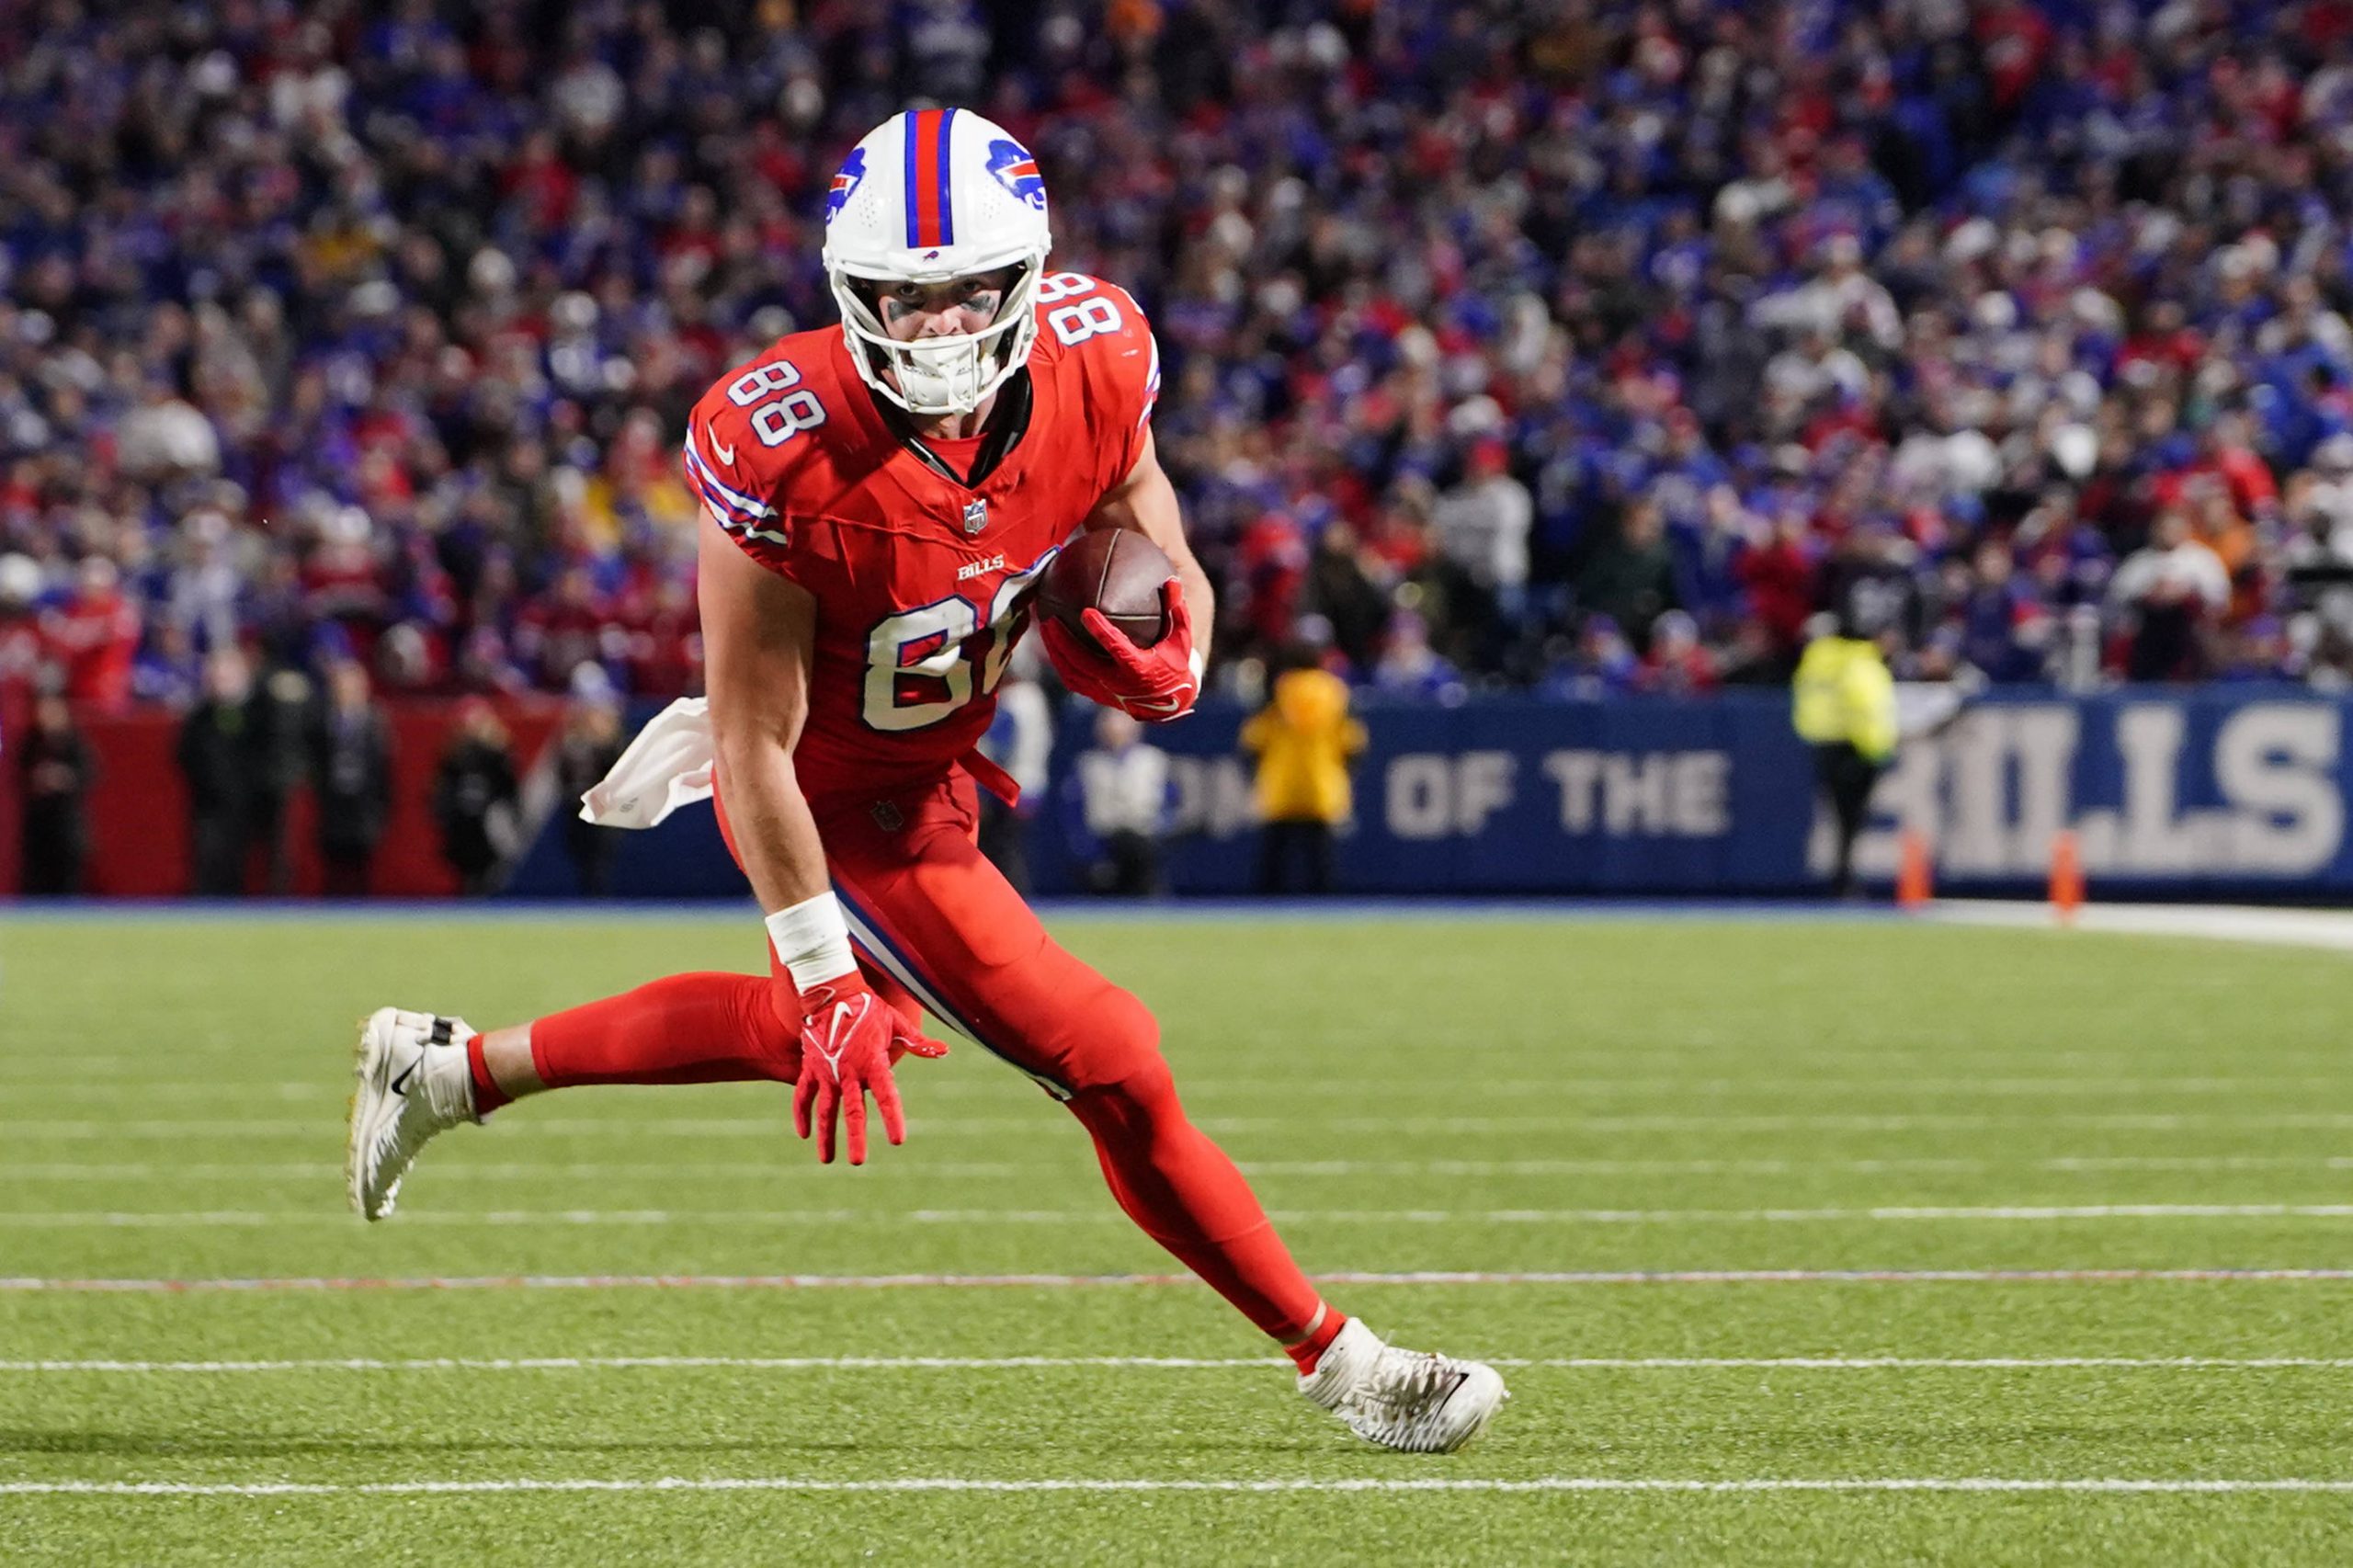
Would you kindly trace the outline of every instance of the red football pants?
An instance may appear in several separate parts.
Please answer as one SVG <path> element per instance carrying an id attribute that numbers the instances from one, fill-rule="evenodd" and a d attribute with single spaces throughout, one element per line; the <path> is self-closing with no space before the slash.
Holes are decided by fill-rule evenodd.
<path id="1" fill-rule="evenodd" d="M 912 1019 L 916 1005 L 1031 1077 L 1071 1109 L 1091 1135 L 1112 1195 L 1137 1224 L 1267 1333 L 1289 1340 L 1307 1330 L 1321 1299 L 1293 1261 L 1239 1171 L 1186 1116 L 1159 1047 L 1157 1025 L 1142 1005 L 1055 943 L 1028 904 L 977 849 L 975 788 L 961 771 L 929 787 L 848 803 L 828 801 L 817 817 L 832 878 L 862 964 L 880 991 Z M 734 851 L 722 807 L 719 824 Z"/>

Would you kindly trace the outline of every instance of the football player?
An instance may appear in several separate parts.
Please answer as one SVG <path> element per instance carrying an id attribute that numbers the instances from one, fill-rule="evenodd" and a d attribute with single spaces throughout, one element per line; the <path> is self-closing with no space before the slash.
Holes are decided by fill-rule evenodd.
<path id="1" fill-rule="evenodd" d="M 1096 644 L 1049 620 L 1045 648 L 1072 691 L 1154 722 L 1183 716 L 1197 698 L 1212 606 L 1149 428 L 1160 377 L 1155 342 L 1132 298 L 1094 277 L 1050 271 L 1047 196 L 1034 159 L 1006 131 L 974 113 L 948 108 L 899 114 L 858 143 L 831 184 L 824 258 L 842 325 L 788 335 L 714 385 L 692 412 L 682 460 L 703 506 L 698 566 L 709 692 L 658 717 L 588 802 L 599 819 L 642 826 L 706 792 L 767 915 L 772 974 L 691 973 L 488 1034 L 450 1017 L 385 1007 L 363 1026 L 347 1160 L 350 1200 L 370 1221 L 391 1214 L 403 1176 L 428 1138 L 543 1088 L 763 1079 L 792 1084 L 795 1128 L 831 1163 L 839 1124 L 851 1165 L 868 1155 L 867 1097 L 893 1145 L 905 1135 L 892 1062 L 945 1050 L 918 1032 L 924 1009 L 1035 1080 L 1085 1126 L 1116 1200 L 1139 1226 L 1290 1353 L 1303 1394 L 1372 1441 L 1403 1449 L 1450 1451 L 1480 1432 L 1506 1396 L 1491 1367 L 1395 1347 L 1320 1299 L 1230 1159 L 1186 1117 L 1144 1006 L 1063 949 L 974 846 L 975 784 L 1004 794 L 1011 783 L 975 751 L 1040 576 L 1079 529 L 1133 528 L 1159 546 L 1177 570 L 1163 591 L 1170 631 L 1147 648 L 1089 619 Z"/>

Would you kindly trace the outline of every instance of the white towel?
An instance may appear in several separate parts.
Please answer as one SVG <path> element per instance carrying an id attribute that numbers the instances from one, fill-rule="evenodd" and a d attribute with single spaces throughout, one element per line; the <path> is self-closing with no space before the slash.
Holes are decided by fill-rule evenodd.
<path id="1" fill-rule="evenodd" d="M 579 813 L 583 820 L 602 825 L 632 829 L 654 828 L 682 806 L 711 798 L 714 747 L 705 698 L 676 699 L 638 733 L 603 780 L 585 792 Z"/>

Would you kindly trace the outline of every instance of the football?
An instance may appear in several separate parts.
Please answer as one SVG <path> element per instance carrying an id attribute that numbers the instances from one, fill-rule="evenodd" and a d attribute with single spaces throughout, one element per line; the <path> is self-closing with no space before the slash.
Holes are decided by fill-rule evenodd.
<path id="1" fill-rule="evenodd" d="M 1085 532 L 1064 548 L 1048 571 L 1039 595 L 1039 613 L 1061 622 L 1074 633 L 1092 639 L 1082 619 L 1086 608 L 1097 609 L 1138 647 L 1150 647 L 1168 633 L 1160 586 L 1176 574 L 1172 561 L 1142 534 L 1120 528 Z"/>

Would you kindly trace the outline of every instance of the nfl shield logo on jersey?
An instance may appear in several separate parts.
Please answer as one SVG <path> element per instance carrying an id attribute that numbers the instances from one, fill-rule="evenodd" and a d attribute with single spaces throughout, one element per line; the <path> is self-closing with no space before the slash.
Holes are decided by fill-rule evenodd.
<path id="1" fill-rule="evenodd" d="M 985 499 L 976 498 L 967 504 L 963 511 L 962 519 L 964 530 L 968 535 L 976 535 L 985 528 L 989 510 Z"/>

